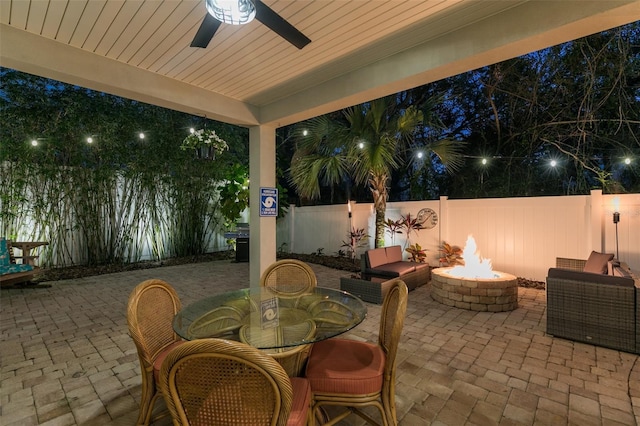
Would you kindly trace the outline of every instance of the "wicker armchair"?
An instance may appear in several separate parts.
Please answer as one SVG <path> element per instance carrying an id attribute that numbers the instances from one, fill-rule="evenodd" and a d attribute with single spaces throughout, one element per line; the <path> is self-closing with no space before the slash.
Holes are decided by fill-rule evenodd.
<path id="1" fill-rule="evenodd" d="M 633 353 L 640 353 L 640 329 L 637 324 L 640 317 L 640 281 L 633 276 L 623 277 L 582 271 L 586 264 L 586 260 L 577 259 L 557 258 L 555 268 L 550 268 L 546 279 L 547 333 L 554 336 Z"/>
<path id="2" fill-rule="evenodd" d="M 269 356 L 250 346 L 239 342 L 220 339 L 200 339 L 185 343 L 170 352 L 162 364 L 159 383 L 175 425 L 218 425 L 222 426 L 245 425 L 259 426 L 264 425 L 304 425 L 312 422 L 310 406 L 312 398 L 308 381 L 303 378 L 289 378 L 281 366 Z"/>
<path id="3" fill-rule="evenodd" d="M 366 406 L 374 406 L 379 410 L 383 425 L 398 425 L 395 404 L 395 384 L 396 356 L 407 308 L 408 288 L 402 280 L 396 279 L 392 284 L 383 302 L 378 341 L 377 345 L 359 341 L 335 338 L 319 342 L 314 345 L 307 364 L 306 375 L 310 383 L 314 397 L 313 411 L 320 416 L 322 406 L 343 406 L 349 409 L 329 421 L 326 425 L 334 425 L 353 412 L 372 424 L 378 424 L 359 409 Z"/>
<path id="4" fill-rule="evenodd" d="M 142 390 L 139 415 L 137 421 L 137 425 L 147 425 L 151 422 L 153 409 L 157 400 L 161 395 L 156 383 L 161 363 L 172 348 L 184 343 L 175 333 L 172 326 L 172 322 L 175 315 L 181 308 L 181 303 L 175 290 L 167 283 L 161 280 L 151 279 L 143 282 L 136 286 L 129 297 L 127 313 L 127 321 L 130 334 L 137 348 L 142 374 Z"/>

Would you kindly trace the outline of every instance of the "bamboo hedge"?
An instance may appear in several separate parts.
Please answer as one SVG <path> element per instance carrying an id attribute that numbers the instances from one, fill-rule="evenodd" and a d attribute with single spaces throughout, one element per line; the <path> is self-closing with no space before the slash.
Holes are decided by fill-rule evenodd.
<path id="1" fill-rule="evenodd" d="M 159 260 L 179 256 L 196 256 L 207 252 L 226 248 L 222 234 L 234 219 L 223 214 L 221 205 L 243 197 L 241 185 L 234 191 L 224 191 L 228 185 L 219 183 L 241 181 L 248 171 L 248 133 L 245 129 L 117 97 L 95 92 L 7 69 L 0 68 L 0 135 L 0 235 L 14 240 L 50 242 L 41 253 L 40 264 L 44 266 L 88 265 L 137 262 L 143 259 Z M 212 161 L 197 160 L 193 151 L 179 149 L 191 126 L 198 128 L 211 126 L 232 148 Z M 138 138 L 138 131 L 144 131 L 146 139 Z M 93 143 L 87 143 L 87 134 L 93 135 Z"/>

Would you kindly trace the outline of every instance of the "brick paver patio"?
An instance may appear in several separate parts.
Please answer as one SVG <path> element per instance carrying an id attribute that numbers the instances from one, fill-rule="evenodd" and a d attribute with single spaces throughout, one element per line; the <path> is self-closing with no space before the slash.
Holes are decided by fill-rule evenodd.
<path id="1" fill-rule="evenodd" d="M 424 286 L 410 293 L 407 317 L 400 347 L 397 380 L 397 402 L 400 425 L 559 425 L 640 425 L 640 356 L 555 338 L 545 334 L 545 294 L 543 290 L 519 289 L 519 307 L 515 311 L 499 313 L 478 313 L 440 305 L 429 297 L 429 286 Z M 175 287 L 184 305 L 210 294 L 247 286 L 249 273 L 248 263 L 215 262 L 165 267 L 48 283 L 51 288 L 3 289 L 0 293 L 0 315 L 2 339 L 0 345 L 0 425 L 134 425 L 137 415 L 141 384 L 136 350 L 126 327 L 126 305 L 129 293 L 140 282 L 149 278 L 165 279 Z M 376 341 L 380 306 L 368 304 L 368 319 L 347 335 L 352 338 Z M 312 264 L 321 286 L 338 288 L 340 277 L 349 273 Z M 170 424 L 169 418 L 157 423 Z"/>

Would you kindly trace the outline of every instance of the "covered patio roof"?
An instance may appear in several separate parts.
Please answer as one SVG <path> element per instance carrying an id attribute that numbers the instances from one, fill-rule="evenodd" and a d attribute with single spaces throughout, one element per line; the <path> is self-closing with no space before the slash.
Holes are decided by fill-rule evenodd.
<path id="1" fill-rule="evenodd" d="M 206 13 L 204 0 L 0 0 L 0 65 L 87 88 L 233 124 L 249 127 L 251 206 L 259 206 L 261 187 L 275 187 L 275 129 L 297 122 L 594 33 L 640 20 L 640 0 L 407 0 L 266 0 L 262 2 L 312 40 L 300 50 L 256 20 L 242 26 L 222 24 L 206 48 L 189 47 Z M 251 285 L 258 285 L 261 272 L 276 259 L 275 217 L 250 216 Z"/>
<path id="2" fill-rule="evenodd" d="M 506 0 L 367 0 L 263 0 L 267 5 L 311 39 L 311 43 L 300 50 L 256 20 L 244 26 L 222 25 L 205 50 L 188 46 L 207 12 L 203 0 L 0 0 L 0 65 L 101 91 L 242 126 L 265 125 L 279 127 L 430 82 L 640 19 L 640 2 L 633 0 L 578 0 L 574 1 Z"/>

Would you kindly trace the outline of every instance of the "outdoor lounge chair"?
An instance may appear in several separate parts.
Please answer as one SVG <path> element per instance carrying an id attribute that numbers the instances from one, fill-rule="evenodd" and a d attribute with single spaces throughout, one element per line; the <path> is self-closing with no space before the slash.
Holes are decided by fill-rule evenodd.
<path id="1" fill-rule="evenodd" d="M 17 243 L 19 248 L 23 251 L 22 256 L 14 256 L 12 242 L 3 237 L 0 240 L 0 285 L 5 286 L 30 282 L 39 269 L 35 264 L 35 260 L 39 256 L 30 255 L 30 249 L 48 243 Z M 16 258 L 21 258 L 23 263 L 16 263 Z"/>

